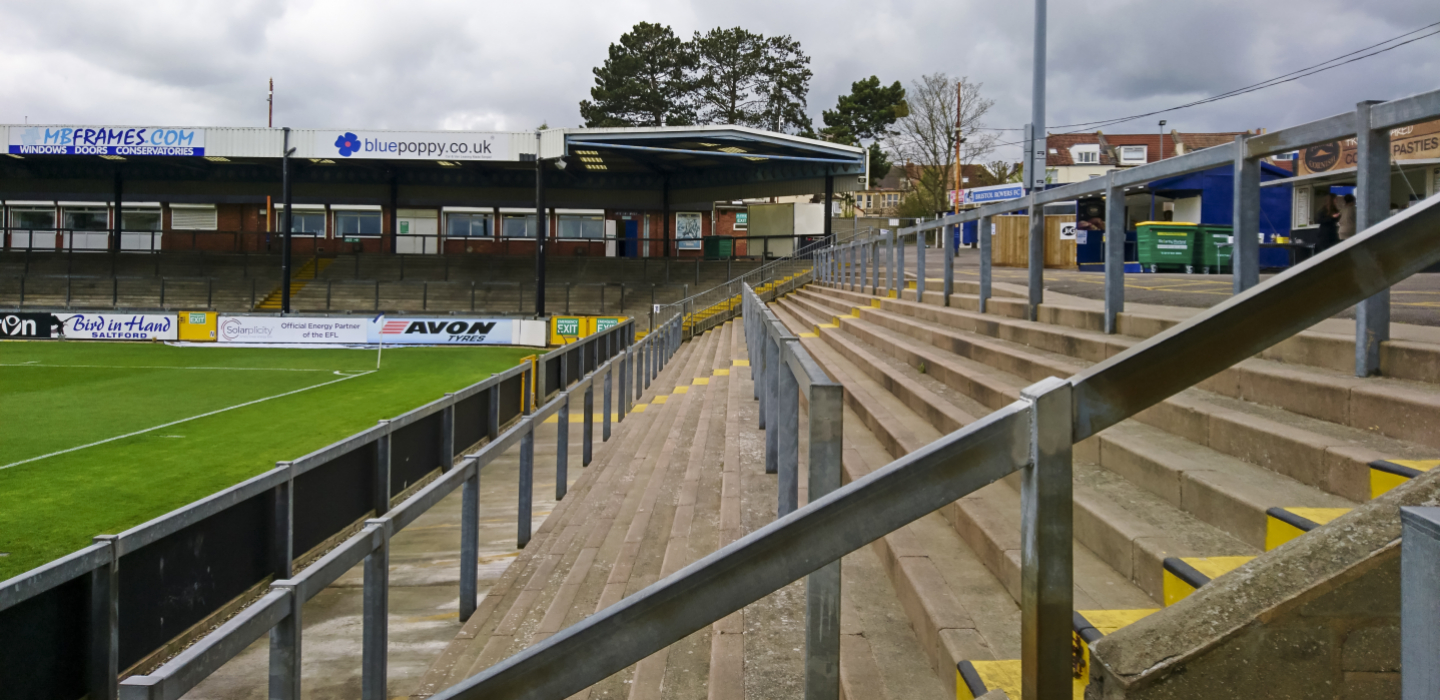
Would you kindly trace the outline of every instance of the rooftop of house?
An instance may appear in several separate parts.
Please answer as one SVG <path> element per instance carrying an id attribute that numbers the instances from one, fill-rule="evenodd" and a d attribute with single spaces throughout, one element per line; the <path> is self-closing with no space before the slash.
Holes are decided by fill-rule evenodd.
<path id="1" fill-rule="evenodd" d="M 1230 142 L 1238 135 L 1251 132 L 1181 133 L 1176 129 L 1164 134 L 1108 134 L 1101 132 L 1051 134 L 1047 136 L 1047 166 L 1090 165 L 1111 166 L 1119 165 L 1120 148 L 1124 146 L 1145 146 L 1144 162 L 1148 163 L 1167 158 Z M 1098 147 L 1098 162 L 1078 162 L 1076 154 L 1080 151 L 1082 146 Z M 1128 162 L 1124 165 L 1140 164 Z"/>

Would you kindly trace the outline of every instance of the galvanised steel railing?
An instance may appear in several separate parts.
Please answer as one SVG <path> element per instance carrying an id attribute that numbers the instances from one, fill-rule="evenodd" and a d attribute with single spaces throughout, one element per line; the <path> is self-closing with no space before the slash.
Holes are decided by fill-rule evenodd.
<path id="1" fill-rule="evenodd" d="M 868 228 L 832 234 L 832 240 L 820 239 L 804 245 L 789 256 L 770 261 L 722 284 L 686 297 L 669 304 L 656 306 L 654 318 L 662 321 L 674 316 L 683 317 L 683 337 L 693 337 L 734 317 L 742 305 L 741 289 L 747 284 L 757 290 L 768 289 L 767 285 L 775 285 L 791 290 L 811 281 L 811 271 L 815 262 L 824 251 L 833 249 L 843 241 L 861 240 L 878 235 L 877 229 Z"/>
<path id="2" fill-rule="evenodd" d="M 577 624 L 434 696 L 438 699 L 566 698 L 802 577 L 813 574 L 872 541 L 1018 470 L 1022 476 L 1021 584 L 1023 693 L 1028 698 L 1059 700 L 1072 695 L 1073 515 L 1071 456 L 1073 445 L 1355 304 L 1371 298 L 1440 259 L 1440 198 L 1433 198 L 1387 219 L 1388 160 L 1376 157 L 1376 131 L 1440 116 L 1440 91 L 1368 108 L 1359 123 L 1370 128 L 1362 138 L 1358 221 L 1363 228 L 1357 235 L 1262 284 L 1251 284 L 1226 301 L 1068 379 L 1048 378 L 1021 391 L 1022 399 L 826 495 L 813 494 L 810 503 Z M 1209 167 L 1239 152 L 1240 167 L 1254 171 L 1257 156 L 1344 137 L 1344 125 L 1358 122 L 1350 115 L 1334 118 L 1143 167 L 1122 174 L 1128 183 Z M 763 361 L 755 379 L 766 422 L 767 457 L 773 431 L 776 449 L 794 439 L 797 427 L 787 419 L 791 392 L 786 372 L 768 372 Z M 807 656 L 807 698 L 835 698 L 824 673 L 810 674 L 808 664 L 827 655 Z M 772 327 L 746 318 L 747 343 L 766 349 Z M 821 278 L 834 281 L 845 251 L 827 248 Z M 1084 192 L 1087 182 L 1039 194 L 1030 206 Z M 1243 176 L 1236 187 L 1258 188 L 1257 177 Z"/>
<path id="3" fill-rule="evenodd" d="M 582 465 L 592 460 L 594 392 L 602 391 L 602 440 L 610 439 L 613 400 L 619 420 L 679 346 L 678 319 L 636 341 L 633 318 L 413 410 L 118 535 L 102 535 L 90 546 L 0 584 L 0 673 L 8 694 L 20 697 L 173 699 L 181 696 L 268 631 L 270 638 L 270 697 L 299 698 L 302 604 L 356 564 L 365 563 L 362 698 L 384 699 L 386 684 L 388 540 L 458 487 L 462 491 L 459 617 L 467 620 L 477 605 L 478 481 L 482 469 L 515 444 L 520 446 L 517 546 L 524 546 L 531 537 L 535 427 L 557 414 L 556 499 L 566 493 L 571 397 L 579 397 L 583 414 Z M 489 439 L 477 453 L 455 460 L 455 450 Z M 118 681 L 126 669 L 142 674 Z M 206 625 L 225 622 L 206 634 Z"/>
<path id="4" fill-rule="evenodd" d="M 924 233 L 977 220 L 980 232 L 990 231 L 991 217 L 1024 209 L 1029 211 L 1028 302 L 1029 320 L 1035 320 L 1044 298 L 1044 217 L 1036 214 L 1045 204 L 1070 201 L 1082 196 L 1104 194 L 1107 222 L 1125 221 L 1125 191 L 1164 178 L 1230 165 L 1234 170 L 1233 225 L 1233 291 L 1239 295 L 1259 282 L 1260 163 L 1263 158 L 1308 147 L 1353 138 L 1357 141 L 1357 226 L 1362 229 L 1387 217 L 1391 206 L 1391 130 L 1440 117 L 1440 89 L 1388 102 L 1366 101 L 1358 103 L 1355 111 L 1264 134 L 1237 135 L 1234 142 L 1127 169 L 1110 171 L 1104 176 L 1031 193 L 1019 199 L 997 202 L 899 230 L 888 241 L 872 243 L 864 252 L 887 264 L 887 290 L 904 289 L 904 241 L 913 236 L 916 241 L 917 269 L 917 298 L 922 298 L 926 286 Z M 1380 344 L 1390 338 L 1389 290 L 1385 288 L 1356 306 L 1355 374 L 1362 377 L 1380 373 Z M 1105 332 L 1116 333 L 1118 315 L 1124 311 L 1124 235 L 1106 235 L 1104 244 Z M 982 313 L 991 294 L 991 236 L 978 234 L 981 261 L 979 302 Z M 946 304 L 953 289 L 954 237 L 945 234 L 943 244 L 943 296 Z M 845 253 L 832 255 L 832 273 Z"/>

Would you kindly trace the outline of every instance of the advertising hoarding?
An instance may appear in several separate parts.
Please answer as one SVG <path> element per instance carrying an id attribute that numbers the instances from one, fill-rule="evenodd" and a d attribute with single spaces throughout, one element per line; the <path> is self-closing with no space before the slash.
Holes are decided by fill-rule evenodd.
<path id="1" fill-rule="evenodd" d="M 949 198 L 951 206 L 971 204 L 981 204 L 1014 199 L 1024 196 L 1024 186 L 1019 183 L 1009 183 L 1004 184 L 949 191 Z"/>
<path id="2" fill-rule="evenodd" d="M 265 316 L 224 316 L 219 322 L 217 328 L 217 341 L 225 343 L 331 344 L 364 344 L 368 343 L 372 320 L 365 317 L 289 317 L 281 318 Z"/>
<path id="3" fill-rule="evenodd" d="M 412 317 L 394 318 L 384 317 L 379 324 L 371 324 L 369 342 L 382 342 L 387 345 L 510 345 L 519 344 L 519 319 L 476 319 L 449 317 Z"/>
<path id="4" fill-rule="evenodd" d="M 473 160 L 514 161 L 519 157 L 511 151 L 511 134 L 483 132 L 433 132 L 316 130 L 314 148 L 318 157 L 351 159 Z"/>
<path id="5" fill-rule="evenodd" d="M 53 330 L 61 324 L 53 314 L 47 313 L 6 313 L 0 315 L 0 338 L 18 339 L 33 338 L 51 338 Z"/>
<path id="6" fill-rule="evenodd" d="M 179 156 L 205 156 L 205 130 L 165 127 L 47 126 L 24 126 L 9 128 L 8 153 L 19 155 L 29 154 L 42 155 Z"/>
<path id="7" fill-rule="evenodd" d="M 178 318 L 171 314 L 150 314 L 78 313 L 67 315 L 58 313 L 57 317 L 63 325 L 63 337 L 70 339 L 116 340 L 178 340 Z"/>

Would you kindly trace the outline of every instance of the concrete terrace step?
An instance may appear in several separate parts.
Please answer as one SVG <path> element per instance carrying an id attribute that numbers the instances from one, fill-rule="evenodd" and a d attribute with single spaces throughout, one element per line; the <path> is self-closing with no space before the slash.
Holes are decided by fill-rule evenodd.
<path id="1" fill-rule="evenodd" d="M 1353 321 L 1331 318 L 1261 353 L 1261 357 L 1299 365 L 1320 367 L 1353 375 L 1354 363 Z M 1435 383 L 1440 377 L 1440 331 L 1427 327 L 1392 324 L 1392 338 L 1381 345 L 1381 374 L 1386 377 Z M 1104 327 L 1103 303 L 1097 301 L 1050 293 L 1052 301 L 1038 307 L 1039 322 L 1100 332 Z M 1202 311 L 1198 309 L 1134 304 L 1116 318 L 1119 334 L 1140 338 L 1153 336 Z M 1001 293 L 1013 293 L 1007 285 L 996 283 L 990 307 L 992 314 L 1018 319 L 1028 318 L 1027 301 L 1007 298 Z M 975 299 L 954 294 L 950 306 L 976 310 Z M 945 306 L 940 292 L 928 291 L 924 296 L 926 305 Z M 906 299 L 914 301 L 914 291 L 901 294 Z M 939 289 L 938 279 L 926 289 Z"/>
<path id="2" fill-rule="evenodd" d="M 1143 424 L 1127 421 L 1076 447 L 1077 459 L 1089 459 L 1128 477 L 1161 498 L 1257 548 L 1265 545 L 1265 510 L 1279 503 L 1312 507 L 1349 506 L 1353 503 L 1250 465 Z M 997 408 L 1017 399 L 1026 381 L 994 371 L 980 372 L 961 358 L 896 337 L 866 320 L 842 319 L 843 329 L 878 348 L 888 348 L 916 367 L 923 363 L 927 373 Z M 998 346 L 992 352 L 994 358 L 1010 357 Z M 785 304 L 805 305 L 802 297 L 787 299 Z M 873 372 L 881 372 L 879 361 L 867 361 Z M 891 386 L 903 386 L 903 379 L 895 379 Z M 849 343 L 836 335 L 834 343 Z M 871 319 L 872 314 L 862 312 L 862 318 Z"/>
<path id="3" fill-rule="evenodd" d="M 1089 526 L 1077 529 L 1077 538 L 1099 554 L 1112 567 L 1140 585 L 1158 601 L 1160 596 L 1160 562 L 1175 551 L 1222 553 L 1251 551 L 1245 544 L 1183 512 L 1171 512 L 1185 503 L 1166 504 L 1156 497 L 1121 499 L 1113 493 L 1105 497 L 1091 492 L 1107 484 L 1104 480 L 1082 485 L 1077 468 L 1077 504 L 1080 512 L 1086 510 Z M 996 513 L 1018 512 L 1018 493 L 1012 488 L 1005 492 L 996 485 L 963 500 L 956 506 L 953 521 L 976 549 L 984 553 L 988 567 L 1018 595 L 1018 522 L 1014 518 L 996 517 Z M 839 329 L 819 327 L 820 337 L 840 349 L 854 365 L 865 366 L 871 373 L 894 374 L 895 370 L 876 359 L 877 351 L 866 355 L 859 342 L 845 339 Z M 892 377 L 885 385 L 912 401 L 939 402 L 934 392 L 916 392 L 903 377 Z M 1263 503 L 1253 509 L 1255 552 L 1264 544 L 1265 509 L 1274 503 Z M 804 296 L 797 295 L 781 302 L 779 306 L 805 314 Z M 1083 446 L 1077 450 L 1077 460 L 1099 461 L 1097 446 L 1092 443 L 1089 456 Z M 868 418 L 872 429 L 886 430 L 882 417 Z M 840 323 L 845 330 L 865 323 L 844 317 Z M 1005 393 L 1016 396 L 1021 385 L 1016 381 Z M 814 325 L 815 317 L 800 317 L 796 323 Z M 928 415 L 943 414 L 943 406 L 933 406 Z M 1326 501 L 1321 493 L 1317 505 L 1333 505 L 1334 499 Z M 1214 497 L 1199 504 L 1213 507 L 1213 501 L 1229 502 Z M 1134 516 L 1137 509 L 1149 514 L 1137 520 Z M 1292 482 L 1290 491 L 1304 490 Z M 1241 483 L 1240 492 L 1253 497 Z M 856 410 L 864 413 L 864 400 Z M 1229 524 L 1229 518 L 1215 518 Z"/>
<path id="4" fill-rule="evenodd" d="M 1339 382 L 1370 382 L 1343 377 L 1325 377 L 1332 372 L 1262 360 L 1250 360 L 1202 384 L 1203 390 L 1189 390 L 1136 416 L 1136 420 L 1169 430 L 1197 442 L 1295 478 L 1307 484 L 1354 501 L 1367 500 L 1366 476 L 1368 463 L 1387 455 L 1418 460 L 1435 455 L 1435 447 L 1387 438 L 1377 430 L 1337 424 L 1284 409 L 1292 406 L 1324 417 L 1326 409 L 1316 407 L 1315 394 L 1332 378 Z M 859 307 L 859 319 L 885 328 L 895 345 L 903 345 L 907 336 L 939 349 L 968 357 L 1021 377 L 1014 388 L 1050 375 L 1067 376 L 1087 365 L 1082 360 L 953 327 L 947 323 L 971 323 L 984 331 L 986 318 L 953 309 L 882 300 L 880 309 Z M 1415 427 L 1436 422 L 1439 411 L 1420 409 L 1440 397 L 1425 384 L 1387 380 L 1391 384 L 1400 384 L 1418 398 L 1406 398 L 1386 409 L 1407 418 L 1386 422 L 1409 435 L 1422 431 Z M 1306 385 L 1289 384 L 1291 398 L 1264 404 L 1238 399 L 1257 396 L 1256 386 L 1274 386 L 1269 398 L 1286 393 L 1285 375 L 1304 377 Z M 990 387 L 980 400 L 995 408 L 1014 399 Z M 1073 336 L 1068 342 L 1074 353 L 1097 357 L 1102 349 L 1081 344 Z M 1040 338 L 1055 333 L 1043 324 L 1016 322 L 1036 329 Z M 1258 454 L 1254 447 L 1257 443 L 1287 446 Z M 863 336 L 867 330 L 847 320 L 846 327 Z M 912 342 L 908 347 L 913 358 L 924 358 Z M 1378 396 L 1385 388 L 1377 386 L 1366 394 Z M 801 298 L 818 299 L 814 292 L 801 292 Z M 937 364 L 932 349 L 927 367 Z M 830 299 L 831 308 L 845 301 Z M 1278 410 L 1268 404 L 1284 403 Z M 872 328 L 868 337 L 878 336 Z"/>
<path id="5" fill-rule="evenodd" d="M 562 628 L 569 617 L 584 618 L 604 597 L 618 600 L 630 578 L 623 550 L 629 530 L 641 513 L 642 502 L 652 483 L 662 484 L 667 465 L 656 465 L 659 452 L 686 405 L 686 393 L 665 406 L 665 410 L 633 412 L 598 450 L 594 461 L 539 530 L 532 541 L 481 602 L 479 608 L 427 674 L 420 687 L 421 696 L 431 695 Z M 672 393 L 680 377 L 691 381 L 699 344 L 687 344 L 641 399 Z"/>
<path id="6" fill-rule="evenodd" d="M 1005 567 L 995 559 L 1018 559 L 1018 495 L 1010 485 L 1001 483 L 983 490 L 976 498 L 927 517 L 877 541 L 874 546 L 884 560 L 918 635 L 924 640 L 932 666 L 954 693 L 954 665 L 965 658 L 1000 658 L 1018 653 L 1018 610 L 1013 599 L 1018 593 L 1018 572 L 1009 586 L 1000 582 L 1006 576 L 984 573 Z M 873 398 L 884 391 L 859 368 L 864 360 L 852 362 L 813 339 L 802 339 L 825 369 L 847 386 L 847 425 L 873 424 L 873 432 L 847 428 L 845 458 L 846 476 L 851 480 L 889 462 L 894 457 L 939 436 L 901 405 Z M 1148 596 L 1122 578 L 1082 546 L 1077 546 L 1077 600 L 1100 605 L 1126 607 L 1152 605 Z M 996 521 L 986 509 L 997 498 L 1004 501 L 1008 494 L 1014 522 L 1002 545 L 987 537 L 963 538 L 964 531 L 952 524 L 956 519 L 966 524 Z M 781 320 L 803 327 L 790 298 L 779 303 Z M 884 433 L 902 426 L 918 431 L 910 436 Z M 875 408 L 878 401 L 892 409 Z"/>
<path id="7" fill-rule="evenodd" d="M 728 323 L 685 344 L 674 362 L 646 394 L 644 409 L 628 416 L 575 485 L 427 676 L 420 697 L 428 696 L 606 607 L 774 519 L 775 476 L 763 474 L 763 432 L 755 428 L 757 409 L 740 325 Z M 753 699 L 802 696 L 804 584 L 798 581 L 594 686 L 574 697 Z M 867 550 L 845 558 L 842 681 L 847 698 L 948 698 L 938 677 L 928 672 L 915 635 L 904 622 L 899 600 L 875 554 Z"/>

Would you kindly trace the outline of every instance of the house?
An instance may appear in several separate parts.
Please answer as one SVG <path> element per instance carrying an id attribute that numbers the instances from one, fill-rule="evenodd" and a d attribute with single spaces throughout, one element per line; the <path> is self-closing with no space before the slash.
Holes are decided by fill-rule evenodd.
<path id="1" fill-rule="evenodd" d="M 871 187 L 855 193 L 855 205 L 861 216 L 893 216 L 908 193 L 914 190 L 926 173 L 927 167 L 917 164 L 893 165 L 889 172 Z M 961 188 L 981 187 L 1000 183 L 998 179 L 982 164 L 963 164 L 961 168 Z M 947 191 L 954 190 L 953 171 L 946 168 L 949 174 L 941 185 Z"/>
<path id="2" fill-rule="evenodd" d="M 895 214 L 906 193 L 912 189 L 910 175 L 919 175 L 914 166 L 892 165 L 888 172 L 877 179 L 873 175 L 867 188 L 854 193 L 854 206 L 859 216 L 886 216 Z"/>
<path id="3" fill-rule="evenodd" d="M 1047 181 L 1053 184 L 1064 184 L 1102 176 L 1108 170 L 1137 166 L 1231 142 L 1239 135 L 1259 132 L 1182 133 L 1172 129 L 1169 133 L 1129 134 L 1107 134 L 1102 132 L 1051 134 L 1046 139 L 1047 152 L 1046 157 Z M 1287 159 L 1267 159 L 1271 164 L 1290 171 L 1292 160 Z"/>

